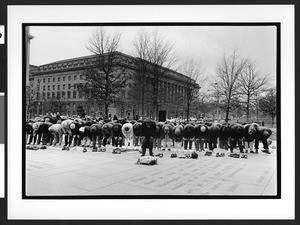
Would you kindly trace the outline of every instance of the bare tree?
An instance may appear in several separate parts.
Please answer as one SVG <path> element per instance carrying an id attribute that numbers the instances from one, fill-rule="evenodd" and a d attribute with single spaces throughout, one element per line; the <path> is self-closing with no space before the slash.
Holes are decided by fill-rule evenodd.
<path id="1" fill-rule="evenodd" d="M 29 119 L 32 115 L 34 113 L 33 111 L 35 107 L 38 107 L 38 103 L 41 99 L 41 97 L 39 91 L 40 84 L 41 80 L 37 80 L 37 85 L 35 88 L 32 83 L 30 86 L 26 86 L 26 101 L 25 106 L 26 104 L 26 118 Z"/>
<path id="2" fill-rule="evenodd" d="M 218 103 L 221 108 L 223 108 L 226 113 L 225 121 L 228 121 L 229 113 L 235 109 L 239 104 L 239 100 L 238 95 L 239 97 L 238 86 L 238 80 L 241 75 L 242 71 L 244 68 L 247 61 L 246 59 L 243 59 L 238 55 L 237 50 L 233 50 L 233 51 L 228 57 L 225 53 L 222 60 L 218 66 L 216 71 L 217 75 L 214 85 L 212 85 L 215 90 L 216 94 L 218 97 Z"/>
<path id="3" fill-rule="evenodd" d="M 154 118 L 158 118 L 158 109 L 159 105 L 158 104 L 161 93 L 159 89 L 159 85 L 161 81 L 166 74 L 167 71 L 174 66 L 177 61 L 177 56 L 174 50 L 174 44 L 167 40 L 160 34 L 158 29 L 154 29 L 152 33 L 151 33 L 149 45 L 147 53 L 147 60 L 151 63 L 150 70 L 151 75 L 153 76 L 151 80 L 152 94 L 152 98 L 153 110 Z"/>
<path id="4" fill-rule="evenodd" d="M 114 34 L 108 33 L 103 27 L 99 27 L 101 28 L 96 29 L 89 41 L 87 48 L 90 51 L 96 56 L 90 60 L 90 64 L 84 72 L 86 82 L 76 85 L 79 92 L 83 93 L 85 97 L 88 101 L 93 102 L 100 105 L 104 105 L 105 111 L 105 117 L 108 118 L 108 112 L 110 104 L 115 103 L 120 93 L 125 87 L 127 81 L 128 75 L 126 68 L 122 67 L 118 65 L 117 48 L 118 50 L 121 34 Z"/>
<path id="5" fill-rule="evenodd" d="M 249 123 L 250 112 L 250 108 L 252 104 L 256 101 L 256 96 L 257 96 L 259 92 L 263 91 L 268 81 L 268 77 L 267 75 L 263 76 L 257 70 L 253 61 L 248 60 L 238 79 L 238 91 L 240 95 L 240 99 L 241 101 L 245 106 L 247 120 Z"/>
<path id="6" fill-rule="evenodd" d="M 136 64 L 137 70 L 138 71 L 133 78 L 132 87 L 131 85 L 129 96 L 130 94 L 131 99 L 141 104 L 141 110 L 142 118 L 143 118 L 145 111 L 145 103 L 148 99 L 150 95 L 147 88 L 146 83 L 147 76 L 149 64 L 147 56 L 148 50 L 149 52 L 148 46 L 149 48 L 148 44 L 150 40 L 150 35 L 149 33 L 144 31 L 145 30 L 140 30 L 137 35 L 133 42 L 133 44 L 135 51 L 134 55 L 136 55 L 138 59 Z"/>
<path id="7" fill-rule="evenodd" d="M 265 113 L 271 116 L 272 120 L 272 124 L 274 124 L 274 119 L 276 115 L 276 91 L 274 88 L 270 88 L 264 97 L 259 98 L 258 105 L 260 110 Z"/>
<path id="8" fill-rule="evenodd" d="M 158 29 L 154 29 L 151 33 L 143 30 L 139 31 L 133 43 L 135 51 L 134 55 L 135 54 L 138 58 L 137 63 L 138 73 L 134 83 L 135 92 L 139 97 L 142 107 L 142 114 L 144 114 L 146 102 L 152 102 L 152 115 L 154 118 L 158 118 L 159 101 L 163 93 L 162 92 L 159 87 L 160 83 L 165 76 L 167 72 L 171 67 L 175 65 L 177 57 L 173 49 L 174 49 L 173 44 L 165 39 L 160 33 Z"/>
<path id="9" fill-rule="evenodd" d="M 184 85 L 187 91 L 186 92 L 185 100 L 186 102 L 186 114 L 187 120 L 189 120 L 190 114 L 191 105 L 197 101 L 198 100 L 200 88 L 203 87 L 207 79 L 205 68 L 203 66 L 201 62 L 201 60 L 188 60 L 183 64 L 182 68 L 183 74 L 185 74 L 187 77 L 184 82 Z"/>

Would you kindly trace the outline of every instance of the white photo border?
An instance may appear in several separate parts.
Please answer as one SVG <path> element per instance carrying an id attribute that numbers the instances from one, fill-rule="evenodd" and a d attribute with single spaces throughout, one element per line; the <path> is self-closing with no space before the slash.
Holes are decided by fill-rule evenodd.
<path id="1" fill-rule="evenodd" d="M 8 6 L 8 88 L 7 92 L 8 102 L 8 139 L 7 185 L 8 201 L 8 219 L 142 219 L 288 219 L 295 219 L 295 127 L 290 125 L 295 125 L 294 105 L 295 93 L 294 87 L 295 61 L 294 5 L 199 5 L 127 6 L 80 6 Z M 22 199 L 22 90 L 22 24 L 27 23 L 124 23 L 136 22 L 197 22 L 202 23 L 235 22 L 258 22 L 269 23 L 280 22 L 281 28 L 281 145 L 285 147 L 281 156 L 281 199 L 192 199 L 188 200 L 144 199 L 121 200 L 117 199 L 69 200 L 44 200 Z"/>

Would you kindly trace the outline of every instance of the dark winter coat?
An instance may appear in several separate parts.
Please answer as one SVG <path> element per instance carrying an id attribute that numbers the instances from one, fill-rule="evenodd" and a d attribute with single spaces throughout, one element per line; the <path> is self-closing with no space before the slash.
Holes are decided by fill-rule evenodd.
<path id="1" fill-rule="evenodd" d="M 103 135 L 102 130 L 102 126 L 104 125 L 100 124 L 94 124 L 90 126 L 90 132 L 92 136 L 97 136 L 101 138 L 102 140 Z"/>
<path id="2" fill-rule="evenodd" d="M 102 129 L 103 135 L 104 137 L 108 137 L 112 135 L 112 130 L 113 124 L 111 123 L 105 123 L 104 125 L 103 123 Z"/>
<path id="3" fill-rule="evenodd" d="M 176 142 L 178 142 L 182 141 L 183 135 L 183 129 L 184 129 L 182 125 L 176 125 L 174 128 L 173 133 L 173 137 Z"/>
<path id="4" fill-rule="evenodd" d="M 208 135 L 208 127 L 204 124 L 197 124 L 195 127 L 194 131 L 194 135 L 196 139 L 206 139 Z"/>
<path id="5" fill-rule="evenodd" d="M 150 121 L 150 120 L 148 121 L 144 121 L 142 124 L 142 136 L 144 136 L 146 138 L 155 137 L 156 133 L 156 125 L 154 121 Z"/>
<path id="6" fill-rule="evenodd" d="M 133 123 L 133 131 L 135 136 L 138 137 L 142 136 L 142 123 L 138 122 L 137 121 L 134 125 Z"/>
<path id="7" fill-rule="evenodd" d="M 191 124 L 186 124 L 183 129 L 183 137 L 187 139 L 190 139 L 194 137 L 194 131 L 195 127 Z"/>
<path id="8" fill-rule="evenodd" d="M 113 138 L 117 137 L 121 137 L 123 136 L 121 128 L 122 128 L 122 124 L 120 123 L 116 123 L 114 124 L 113 125 L 111 130 L 112 132 L 112 136 Z"/>
<path id="9" fill-rule="evenodd" d="M 229 136 L 234 139 L 236 140 L 241 139 L 243 138 L 244 134 L 244 129 L 243 125 L 236 123 L 237 124 L 232 124 L 230 127 L 230 129 Z"/>

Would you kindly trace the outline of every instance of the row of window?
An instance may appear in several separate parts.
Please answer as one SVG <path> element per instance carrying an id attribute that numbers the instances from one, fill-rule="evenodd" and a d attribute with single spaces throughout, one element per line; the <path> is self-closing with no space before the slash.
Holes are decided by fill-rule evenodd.
<path id="1" fill-rule="evenodd" d="M 65 90 L 66 89 L 66 85 L 64 83 L 62 86 L 62 90 Z M 57 90 L 61 90 L 61 86 L 59 83 L 57 86 Z M 52 85 L 52 90 L 55 90 L 56 89 L 56 85 Z M 72 87 L 72 85 L 70 84 L 68 84 L 68 89 L 71 89 Z M 47 88 L 48 91 L 50 91 L 51 85 L 48 85 Z M 46 85 L 43 86 L 43 91 L 46 91 Z M 37 86 L 37 90 L 40 91 L 39 88 L 39 86 Z"/>
<path id="2" fill-rule="evenodd" d="M 59 99 L 63 98 L 63 99 L 65 98 L 70 99 L 71 97 L 75 99 L 77 98 L 77 92 L 75 91 L 72 92 L 70 91 L 66 92 L 57 92 L 57 93 L 55 92 L 43 92 L 43 98 L 46 99 L 54 98 Z M 80 99 L 83 96 L 79 96 Z M 56 93 L 56 95 L 54 94 Z"/>
<path id="3" fill-rule="evenodd" d="M 51 80 L 51 77 L 45 78 L 43 78 L 43 83 L 46 83 L 47 80 L 48 84 L 52 80 L 52 82 L 57 82 L 55 81 L 60 82 L 62 79 L 62 81 L 66 81 L 66 77 L 68 80 L 69 81 L 73 80 L 72 79 L 72 76 L 70 75 L 67 77 L 66 76 L 60 77 L 52 77 L 52 78 Z M 77 80 L 77 75 L 73 75 L 73 79 L 74 81 Z M 82 76 L 81 74 L 79 77 L 80 80 L 83 80 L 84 78 L 83 74 Z M 38 79 L 38 83 L 40 83 L 40 81 L 42 80 Z"/>

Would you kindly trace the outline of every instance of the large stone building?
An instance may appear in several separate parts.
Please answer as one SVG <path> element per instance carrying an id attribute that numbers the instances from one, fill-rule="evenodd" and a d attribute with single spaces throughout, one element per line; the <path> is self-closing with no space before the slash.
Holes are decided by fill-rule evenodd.
<path id="1" fill-rule="evenodd" d="M 69 59 L 54 62 L 38 66 L 30 65 L 30 80 L 32 104 L 31 110 L 33 114 L 44 114 L 50 112 L 55 112 L 59 111 L 64 115 L 78 115 L 83 109 L 86 114 L 97 117 L 105 115 L 103 105 L 99 104 L 90 104 L 76 88 L 76 84 L 86 82 L 84 72 L 88 66 L 93 64 L 95 56 L 86 56 L 82 57 Z M 184 116 L 185 110 L 185 100 L 187 96 L 187 89 L 192 88 L 200 89 L 195 81 L 184 75 L 169 69 L 164 68 L 165 70 L 164 76 L 159 80 L 159 94 L 158 108 L 162 111 L 166 111 L 167 116 L 172 117 Z M 109 108 L 110 114 L 120 117 L 137 115 L 142 116 L 141 110 L 141 104 L 138 99 L 138 92 L 135 96 L 130 94 L 130 88 L 138 88 L 137 87 L 128 87 L 120 95 L 124 101 L 120 104 L 111 104 Z M 127 72 L 135 76 L 139 75 L 138 65 L 139 59 L 116 51 L 116 56 L 117 66 L 121 68 L 126 68 Z M 144 116 L 151 116 L 153 110 L 151 99 L 146 99 L 144 105 Z M 151 74 L 146 76 L 146 86 L 150 86 L 152 77 Z"/>

